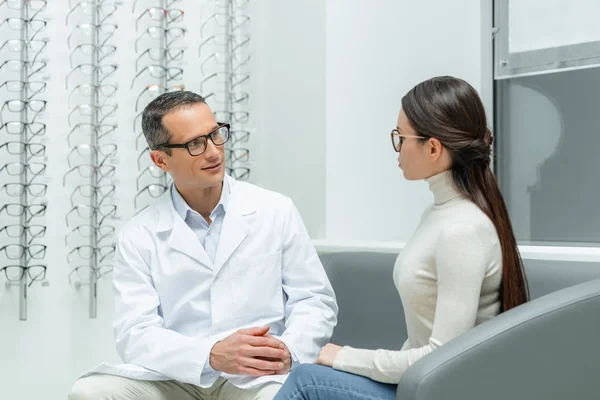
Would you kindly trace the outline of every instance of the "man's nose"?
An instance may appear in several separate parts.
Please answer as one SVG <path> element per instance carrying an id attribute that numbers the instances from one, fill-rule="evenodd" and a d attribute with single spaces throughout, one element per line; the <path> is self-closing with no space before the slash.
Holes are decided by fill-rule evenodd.
<path id="1" fill-rule="evenodd" d="M 205 157 L 209 158 L 213 158 L 217 157 L 220 153 L 220 151 L 219 146 L 216 146 L 211 140 L 207 138 Z"/>

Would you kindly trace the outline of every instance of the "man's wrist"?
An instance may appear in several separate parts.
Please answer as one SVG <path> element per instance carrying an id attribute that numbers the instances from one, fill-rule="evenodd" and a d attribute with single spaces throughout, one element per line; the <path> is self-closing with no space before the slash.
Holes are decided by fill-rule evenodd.
<path id="1" fill-rule="evenodd" d="M 208 358 L 208 366 L 214 370 L 214 371 L 218 371 L 217 365 L 216 367 L 214 364 L 214 360 L 213 356 L 214 356 L 215 349 L 220 342 L 221 341 L 217 341 L 211 348 Z"/>

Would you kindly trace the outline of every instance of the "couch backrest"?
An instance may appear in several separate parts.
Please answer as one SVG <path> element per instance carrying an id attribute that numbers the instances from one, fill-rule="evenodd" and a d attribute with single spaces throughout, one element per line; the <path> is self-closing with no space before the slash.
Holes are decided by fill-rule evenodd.
<path id="1" fill-rule="evenodd" d="M 337 326 L 332 337 L 332 343 L 370 349 L 400 349 L 407 336 L 404 315 L 401 301 L 393 281 L 392 275 L 397 253 L 359 252 L 340 252 L 321 255 L 321 259 L 335 291 L 340 309 Z M 525 265 L 532 299 L 580 283 L 600 278 L 600 264 L 588 263 L 570 263 L 526 260 Z"/>
<path id="2" fill-rule="evenodd" d="M 334 289 L 339 307 L 338 322 L 331 340 L 333 343 L 368 349 L 400 349 L 407 337 L 404 314 L 401 301 L 392 278 L 393 269 L 397 254 L 385 253 L 356 252 L 343 252 L 322 255 L 321 259 Z"/>
<path id="3" fill-rule="evenodd" d="M 525 269 L 530 288 L 531 298 L 534 299 L 561 289 L 566 288 L 581 283 L 596 279 L 600 279 L 600 263 L 565 262 L 557 261 L 533 260 L 525 260 Z"/>

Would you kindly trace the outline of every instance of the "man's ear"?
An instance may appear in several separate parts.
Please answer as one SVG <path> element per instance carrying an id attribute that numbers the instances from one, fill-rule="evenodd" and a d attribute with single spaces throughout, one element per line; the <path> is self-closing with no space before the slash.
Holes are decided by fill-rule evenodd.
<path id="1" fill-rule="evenodd" d="M 165 172 L 168 172 L 168 166 L 166 160 L 168 157 L 165 153 L 159 150 L 154 150 L 150 152 L 150 157 L 153 163 L 158 167 Z"/>

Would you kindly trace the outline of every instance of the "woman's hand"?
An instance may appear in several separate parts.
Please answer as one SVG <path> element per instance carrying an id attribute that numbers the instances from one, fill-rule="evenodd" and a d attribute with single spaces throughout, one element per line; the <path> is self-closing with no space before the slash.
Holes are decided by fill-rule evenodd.
<path id="1" fill-rule="evenodd" d="M 322 348 L 315 363 L 316 364 L 332 367 L 337 355 L 342 348 L 343 347 L 330 343 Z"/>

